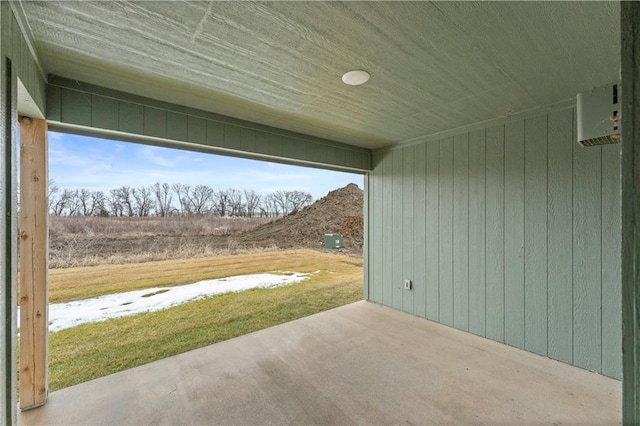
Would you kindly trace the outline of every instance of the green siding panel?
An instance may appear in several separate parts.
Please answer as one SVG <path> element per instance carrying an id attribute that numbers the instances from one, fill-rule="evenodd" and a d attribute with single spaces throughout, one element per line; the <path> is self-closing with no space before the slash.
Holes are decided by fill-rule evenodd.
<path id="1" fill-rule="evenodd" d="M 439 302 L 440 298 L 439 287 L 440 280 L 439 275 L 439 240 L 440 236 L 439 217 L 439 210 L 440 206 L 439 195 L 439 191 L 440 171 L 439 167 L 440 151 L 440 143 L 437 141 L 426 144 L 426 242 L 426 269 L 427 273 L 426 280 L 426 318 L 432 320 L 439 321 L 440 316 L 439 312 Z"/>
<path id="2" fill-rule="evenodd" d="M 368 175 L 368 189 L 366 193 L 369 197 L 368 208 L 369 206 L 369 235 L 378 235 L 379 230 L 376 223 L 378 216 L 376 203 L 379 202 L 378 196 L 379 196 L 376 186 L 377 175 L 375 167 Z M 376 274 L 373 270 L 378 256 L 379 248 L 378 244 L 368 244 L 368 256 L 369 256 L 367 269 L 369 270 L 369 283 L 368 300 L 373 302 L 380 303 L 377 292 L 379 284 Z"/>
<path id="3" fill-rule="evenodd" d="M 337 164 L 337 149 L 334 147 L 327 147 L 326 157 L 328 162 L 332 164 Z"/>
<path id="4" fill-rule="evenodd" d="M 207 143 L 207 123 L 204 119 L 197 117 L 192 116 L 188 116 L 187 125 L 187 140 L 192 143 L 203 145 Z"/>
<path id="5" fill-rule="evenodd" d="M 318 161 L 323 162 L 325 158 L 324 153 L 323 147 L 322 147 L 317 144 L 309 144 L 306 148 L 305 156 L 306 156 L 318 159 Z M 257 152 L 257 147 L 253 149 Z M 367 191 L 365 191 L 366 195 Z M 257 140 L 256 143 L 257 145 Z"/>
<path id="6" fill-rule="evenodd" d="M 283 150 L 284 156 L 289 157 L 295 157 L 296 149 L 296 141 L 292 138 L 288 137 L 284 137 L 282 142 L 283 146 Z M 336 160 L 337 164 L 344 164 L 344 157 L 341 158 L 339 154 L 343 153 L 337 153 Z"/>
<path id="7" fill-rule="evenodd" d="M 453 276 L 454 304 L 453 314 L 455 327 L 464 330 L 469 330 L 469 144 L 468 133 L 454 137 L 453 184 Z"/>
<path id="8" fill-rule="evenodd" d="M 211 146 L 224 146 L 224 124 L 216 121 L 207 121 L 206 136 L 206 145 Z"/>
<path id="9" fill-rule="evenodd" d="M 402 177 L 402 276 L 401 281 L 404 285 L 404 279 L 409 279 L 415 282 L 414 263 L 414 238 L 415 234 L 414 223 L 415 214 L 414 209 L 414 176 L 415 154 L 415 148 L 412 146 L 402 149 L 403 158 Z M 402 304 L 404 312 L 414 313 L 414 300 L 415 288 L 412 290 L 407 290 L 403 288 Z"/>
<path id="10" fill-rule="evenodd" d="M 573 126 L 573 110 L 550 113 L 548 125 L 548 291 L 548 356 L 567 363 L 573 363 L 573 224 L 573 208 L 572 204 L 573 180 L 573 145 L 575 141 Z"/>
<path id="11" fill-rule="evenodd" d="M 355 162 L 355 156 L 353 151 L 347 150 L 348 151 L 344 151 L 344 165 L 350 164 L 354 164 Z M 296 155 L 300 158 L 305 158 L 306 156 L 306 152 L 307 148 L 306 144 L 297 144 L 296 148 Z"/>
<path id="12" fill-rule="evenodd" d="M 0 12 L 0 48 L 2 51 L 2 55 L 9 58 L 13 58 L 13 31 L 12 22 L 14 18 L 13 14 L 8 4 L 7 4 L 5 9 Z"/>
<path id="13" fill-rule="evenodd" d="M 453 156 L 453 138 L 448 138 L 440 141 L 440 189 L 439 200 L 440 204 L 439 215 L 439 226 L 440 230 L 439 247 L 439 294 L 440 298 L 439 309 L 440 314 L 439 321 L 446 325 L 453 326 L 453 320 L 454 301 L 453 276 Z"/>
<path id="14" fill-rule="evenodd" d="M 486 235 L 485 229 L 486 223 L 486 202 L 485 195 L 486 159 L 485 130 L 470 133 L 469 139 L 469 260 L 469 331 L 482 336 L 486 335 L 486 253 L 485 249 Z"/>
<path id="15" fill-rule="evenodd" d="M 256 132 L 255 139 L 255 151 L 260 154 L 269 154 L 269 135 L 265 133 L 261 132 Z M 322 154 L 319 153 L 315 154 L 319 160 L 319 161 L 324 162 L 326 161 L 323 150 Z"/>
<path id="16" fill-rule="evenodd" d="M 170 139 L 180 141 L 187 141 L 188 139 L 187 131 L 188 123 L 188 117 L 183 114 L 171 112 L 167 112 L 166 136 Z"/>
<path id="17" fill-rule="evenodd" d="M 50 120 L 61 121 L 61 90 L 59 87 L 51 86 L 47 86 L 46 99 L 46 108 L 47 116 Z"/>
<path id="18" fill-rule="evenodd" d="M 369 206 L 371 210 L 371 220 L 372 226 L 370 236 L 382 237 L 383 228 L 382 223 L 384 200 L 384 194 L 382 190 L 382 166 L 378 164 L 370 175 L 369 182 L 370 193 L 372 193 Z M 382 291 L 383 289 L 383 247 L 380 241 L 370 238 L 371 260 L 370 264 L 373 269 L 370 278 L 373 283 L 370 294 L 370 299 L 378 303 L 383 303 Z"/>
<path id="19" fill-rule="evenodd" d="M 224 125 L 224 139 L 223 146 L 228 149 L 235 150 L 239 148 L 240 141 L 241 135 L 241 128 L 234 126 Z"/>
<path id="20" fill-rule="evenodd" d="M 119 123 L 118 130 L 122 132 L 136 134 L 143 134 L 144 128 L 144 108 L 140 105 L 128 103 L 121 103 L 119 107 Z"/>
<path id="21" fill-rule="evenodd" d="M 340 150 L 335 150 L 336 155 L 335 153 L 336 164 L 341 165 L 347 164 L 346 163 L 346 154 L 344 151 Z"/>
<path id="22" fill-rule="evenodd" d="M 86 93 L 79 92 L 63 91 L 61 98 L 62 104 L 61 113 L 61 117 L 64 121 L 75 125 L 90 126 L 91 124 L 91 112 L 92 102 L 91 95 Z"/>
<path id="23" fill-rule="evenodd" d="M 153 137 L 166 138 L 167 134 L 167 111 L 161 109 L 149 107 L 143 107 L 143 131 L 144 135 Z"/>
<path id="24" fill-rule="evenodd" d="M 505 228 L 504 232 L 505 244 L 504 252 L 505 258 L 505 342 L 516 347 L 523 348 L 524 344 L 525 297 L 524 288 L 524 125 L 523 121 L 519 121 L 505 125 Z"/>
<path id="25" fill-rule="evenodd" d="M 269 148 L 271 155 L 282 156 L 284 151 L 283 146 L 283 137 L 279 135 L 273 134 L 269 134 Z M 335 157 L 334 159 L 329 159 L 329 161 L 335 161 Z"/>
<path id="26" fill-rule="evenodd" d="M 620 144 L 602 146 L 602 285 L 602 374 L 620 379 L 622 378 L 622 358 L 620 352 L 620 348 L 622 344 L 621 321 L 622 298 L 621 291 L 621 243 L 618 230 L 621 230 L 621 217 Z"/>
<path id="27" fill-rule="evenodd" d="M 18 63 L 14 60 L 17 66 L 17 71 L 19 76 L 23 76 L 21 80 L 28 82 L 28 78 L 30 71 L 30 63 L 31 55 L 29 51 L 28 45 L 24 37 L 15 37 L 18 41 L 19 45 L 19 49 L 22 53 L 20 58 L 20 62 Z"/>
<path id="28" fill-rule="evenodd" d="M 21 33 L 18 23 L 12 12 L 11 15 L 11 35 L 10 39 L 12 47 L 11 58 L 12 72 L 18 75 L 22 75 L 22 57 L 28 55 L 28 52 L 23 48 L 27 47 L 23 44 L 23 39 Z"/>
<path id="29" fill-rule="evenodd" d="M 504 294 L 505 288 L 504 273 L 505 269 L 504 242 L 504 169 L 505 165 L 504 126 L 497 126 L 487 129 L 486 140 L 486 251 L 486 336 L 497 341 L 504 341 Z"/>
<path id="30" fill-rule="evenodd" d="M 601 146 L 584 148 L 574 142 L 574 170 L 573 210 L 574 214 L 573 231 L 573 266 L 574 288 L 573 294 L 574 350 L 574 362 L 577 366 L 594 371 L 600 371 L 601 367 L 602 334 L 601 313 L 601 231 L 602 227 L 601 218 Z"/>
<path id="31" fill-rule="evenodd" d="M 426 318 L 426 220 L 426 144 L 420 144 L 415 147 L 414 190 L 413 196 L 414 208 L 414 216 L 413 233 L 414 237 L 413 260 L 414 271 L 413 275 L 414 285 L 414 314 Z"/>
<path id="32" fill-rule="evenodd" d="M 393 207 L 392 216 L 392 232 L 391 241 L 393 265 L 392 271 L 391 282 L 393 288 L 392 299 L 392 306 L 399 310 L 403 309 L 403 236 L 403 194 L 402 190 L 403 176 L 403 154 L 401 150 L 395 150 L 392 156 L 393 160 L 392 167 L 392 183 L 393 187 L 392 192 Z"/>
<path id="33" fill-rule="evenodd" d="M 357 161 L 356 165 L 359 169 L 364 170 L 368 170 L 371 166 L 371 153 L 365 152 L 357 152 Z M 320 144 L 318 144 L 322 146 L 322 151 L 326 153 L 327 147 L 325 146 Z"/>
<path id="34" fill-rule="evenodd" d="M 296 142 L 295 145 L 294 157 L 298 159 L 302 159 L 303 160 L 307 158 L 307 144 L 305 144 L 300 142 Z M 344 164 L 351 164 L 354 160 L 352 151 L 345 151 L 345 160 Z"/>
<path id="35" fill-rule="evenodd" d="M 91 125 L 95 127 L 107 129 L 118 127 L 119 115 L 118 104 L 117 100 L 102 97 L 92 96 L 91 99 L 91 108 L 92 112 L 91 117 Z"/>
<path id="36" fill-rule="evenodd" d="M 547 356 L 547 320 L 548 316 L 547 307 L 548 296 L 547 279 L 547 225 L 548 221 L 547 208 L 547 115 L 525 121 L 525 271 L 525 349 L 543 355 Z"/>
<path id="37" fill-rule="evenodd" d="M 393 210 L 394 212 L 393 204 L 395 195 L 393 181 L 393 153 L 390 153 L 385 156 L 382 166 L 383 171 L 382 175 L 383 187 L 383 227 L 381 244 L 383 248 L 383 258 L 384 260 L 382 273 L 383 277 L 383 304 L 389 306 L 393 306 L 394 281 L 393 278 L 393 253 L 394 249 L 393 244 Z"/>

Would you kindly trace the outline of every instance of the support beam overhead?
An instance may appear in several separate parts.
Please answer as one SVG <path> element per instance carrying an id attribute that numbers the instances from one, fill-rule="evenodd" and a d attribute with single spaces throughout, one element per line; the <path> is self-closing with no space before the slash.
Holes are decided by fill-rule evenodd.
<path id="1" fill-rule="evenodd" d="M 19 261 L 20 295 L 20 406 L 22 410 L 34 408 L 46 403 L 48 384 L 47 370 L 48 364 L 48 205 L 47 123 L 45 120 L 20 117 L 20 233 L 20 257 Z"/>
<path id="2" fill-rule="evenodd" d="M 371 153 L 368 149 L 237 119 L 217 114 L 120 92 L 106 88 L 54 76 L 50 76 L 47 88 L 47 117 L 51 130 L 78 134 L 196 151 L 216 153 L 246 158 L 360 173 L 368 171 L 371 165 Z"/>

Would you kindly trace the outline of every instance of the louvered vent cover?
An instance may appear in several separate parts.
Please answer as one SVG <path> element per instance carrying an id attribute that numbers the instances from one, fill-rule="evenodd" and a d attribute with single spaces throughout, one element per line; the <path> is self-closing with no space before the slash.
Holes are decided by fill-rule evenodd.
<path id="1" fill-rule="evenodd" d="M 617 143 L 620 141 L 620 86 L 617 82 L 608 85 L 596 88 L 588 92 L 581 93 L 577 95 L 577 112 L 578 142 L 585 147 Z"/>

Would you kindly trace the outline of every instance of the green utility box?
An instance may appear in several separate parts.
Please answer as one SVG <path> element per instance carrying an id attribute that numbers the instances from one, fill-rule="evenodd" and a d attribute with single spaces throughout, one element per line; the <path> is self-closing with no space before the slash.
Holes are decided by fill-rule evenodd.
<path id="1" fill-rule="evenodd" d="M 342 249 L 344 248 L 344 239 L 343 235 L 339 234 L 324 234 L 324 247 L 331 250 Z"/>

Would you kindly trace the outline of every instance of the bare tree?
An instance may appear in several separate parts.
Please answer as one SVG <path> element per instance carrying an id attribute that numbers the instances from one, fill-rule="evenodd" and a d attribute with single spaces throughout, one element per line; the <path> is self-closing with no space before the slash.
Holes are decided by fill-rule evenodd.
<path id="1" fill-rule="evenodd" d="M 296 212 L 309 205 L 313 203 L 313 196 L 309 193 L 295 190 L 286 192 L 287 204 L 287 213 L 291 213 Z"/>
<path id="2" fill-rule="evenodd" d="M 178 199 L 180 204 L 180 213 L 183 215 L 188 215 L 192 214 L 191 205 L 189 198 L 190 192 L 190 185 L 178 184 L 173 184 L 172 188 Z"/>
<path id="3" fill-rule="evenodd" d="M 92 192 L 85 188 L 77 190 L 64 188 L 60 189 L 52 179 L 49 184 L 49 207 L 51 215 L 80 215 L 89 216 L 93 215 L 108 216 L 148 216 L 154 211 L 159 216 L 168 216 L 177 211 L 172 201 L 177 197 L 179 204 L 179 213 L 183 215 L 202 215 L 214 213 L 220 216 L 253 217 L 258 214 L 262 216 L 275 216 L 289 214 L 300 210 L 313 202 L 313 198 L 309 192 L 279 190 L 263 196 L 252 189 L 238 190 L 232 188 L 216 191 L 205 185 L 192 186 L 178 183 L 173 185 L 157 182 L 149 187 L 133 188 L 128 186 L 112 189 L 106 194 L 100 191 Z"/>
<path id="4" fill-rule="evenodd" d="M 109 192 L 108 201 L 109 209 L 113 216 L 123 216 L 124 209 L 121 201 L 119 189 L 111 189 Z"/>
<path id="5" fill-rule="evenodd" d="M 86 188 L 83 188 L 77 191 L 77 199 L 79 210 L 79 214 L 85 216 L 89 216 L 93 215 L 95 206 L 92 205 L 92 195 L 90 190 Z"/>
<path id="6" fill-rule="evenodd" d="M 149 216 L 151 210 L 153 206 L 153 190 L 149 187 L 143 187 L 139 188 L 135 188 L 132 190 L 132 194 L 135 214 L 140 217 L 144 217 Z"/>
<path id="7" fill-rule="evenodd" d="M 246 213 L 248 217 L 253 217 L 256 213 L 261 203 L 261 196 L 255 192 L 252 188 L 251 190 L 244 190 L 244 196 L 246 209 Z"/>
<path id="8" fill-rule="evenodd" d="M 91 214 L 98 216 L 108 216 L 108 212 L 106 208 L 106 202 L 104 193 L 101 191 L 93 191 L 91 194 L 91 202 L 93 213 Z"/>
<path id="9" fill-rule="evenodd" d="M 214 192 L 211 188 L 205 185 L 196 185 L 189 193 L 189 201 L 191 205 L 191 210 L 194 214 L 199 215 L 203 215 L 210 212 L 212 207 Z"/>
<path id="10" fill-rule="evenodd" d="M 80 205 L 79 196 L 79 190 L 65 189 L 63 191 L 63 197 L 65 192 L 67 192 L 66 196 L 69 200 L 67 204 L 67 216 L 77 216 L 82 214 Z"/>
<path id="11" fill-rule="evenodd" d="M 276 200 L 274 193 L 270 193 L 262 198 L 261 215 L 263 211 L 266 216 L 278 216 L 280 213 L 279 205 Z"/>
<path id="12" fill-rule="evenodd" d="M 133 204 L 133 191 L 131 187 L 127 186 L 123 186 L 117 190 L 119 195 L 121 204 L 123 207 L 123 213 L 130 217 L 135 216 L 135 210 Z"/>
<path id="13" fill-rule="evenodd" d="M 173 195 L 171 191 L 171 186 L 167 183 L 161 183 L 157 182 L 152 186 L 156 201 L 156 215 L 163 217 L 167 216 L 171 214 L 172 206 Z"/>
<path id="14" fill-rule="evenodd" d="M 55 216 L 71 215 L 75 212 L 76 208 L 75 203 L 75 191 L 70 189 L 64 188 L 59 196 L 55 197 L 52 204 L 51 213 Z"/>
<path id="15" fill-rule="evenodd" d="M 222 217 L 226 216 L 228 211 L 229 205 L 229 198 L 228 194 L 226 190 L 220 190 L 214 192 L 214 210 L 218 215 Z"/>
<path id="16" fill-rule="evenodd" d="M 55 215 L 55 207 L 58 200 L 58 194 L 60 191 L 60 189 L 55 182 L 55 180 L 50 179 L 48 187 L 48 196 L 49 210 L 50 214 Z"/>
<path id="17" fill-rule="evenodd" d="M 234 189 L 228 189 L 227 191 L 229 203 L 231 210 L 231 216 L 239 217 L 244 216 L 244 206 L 242 192 L 238 190 Z"/>
<path id="18" fill-rule="evenodd" d="M 276 208 L 276 216 L 279 212 L 283 215 L 288 214 L 288 198 L 287 191 L 281 190 L 277 190 L 271 194 L 273 206 Z"/>

